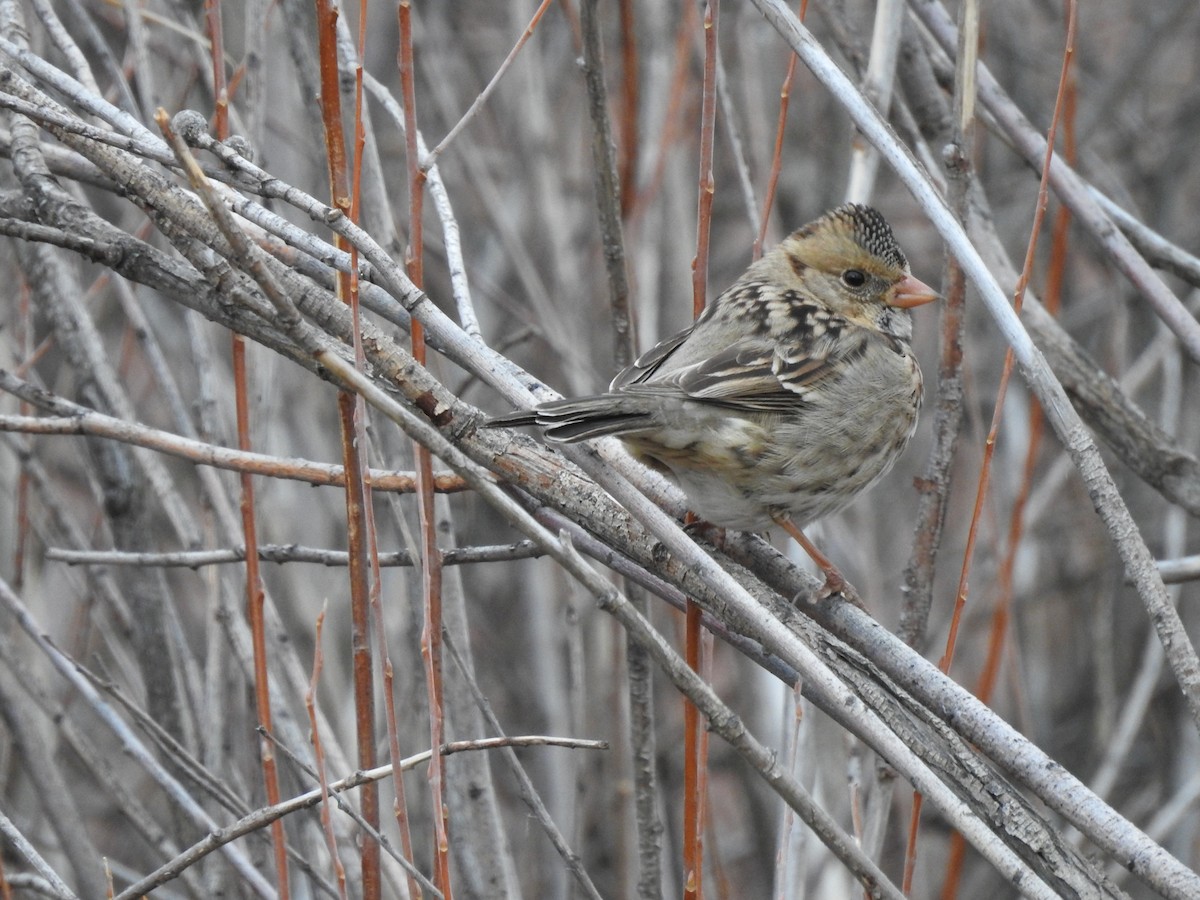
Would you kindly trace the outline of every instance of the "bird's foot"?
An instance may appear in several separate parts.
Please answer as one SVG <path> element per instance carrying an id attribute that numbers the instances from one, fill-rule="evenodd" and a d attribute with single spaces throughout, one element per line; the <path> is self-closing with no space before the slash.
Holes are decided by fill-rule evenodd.
<path id="1" fill-rule="evenodd" d="M 869 610 L 853 585 L 848 582 L 836 568 L 831 567 L 824 572 L 826 577 L 822 586 L 818 591 L 814 599 L 815 602 L 820 602 L 836 595 L 840 595 L 848 602 L 869 614 Z"/>

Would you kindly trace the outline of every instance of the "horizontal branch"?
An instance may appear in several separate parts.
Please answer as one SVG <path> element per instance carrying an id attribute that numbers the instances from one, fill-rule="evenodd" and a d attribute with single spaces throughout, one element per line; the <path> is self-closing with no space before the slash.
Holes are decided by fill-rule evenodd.
<path id="1" fill-rule="evenodd" d="M 72 565 L 169 567 L 198 569 L 205 566 L 245 562 L 245 547 L 212 550 L 171 552 L 81 551 L 59 548 L 47 548 L 44 558 Z M 532 541 L 524 540 L 508 544 L 443 549 L 443 565 L 461 565 L 473 563 L 508 561 L 541 557 L 545 552 Z M 343 551 L 294 545 L 265 544 L 259 546 L 259 560 L 277 563 L 311 563 L 332 567 L 348 566 L 349 553 Z M 377 557 L 382 567 L 409 567 L 414 565 L 413 556 L 406 550 L 381 553 Z"/>
<path id="2" fill-rule="evenodd" d="M 40 417 L 0 415 L 0 431 L 42 435 L 85 435 L 106 438 L 155 450 L 196 463 L 226 470 L 304 482 L 321 486 L 345 486 L 344 468 L 340 465 L 234 450 L 108 416 L 76 405 L 22 382 L 6 370 L 0 370 L 0 388 L 45 408 L 68 412 L 68 416 Z M 376 469 L 370 469 L 371 489 L 384 492 L 411 493 L 415 491 L 415 476 L 409 473 Z M 444 493 L 467 491 L 466 482 L 452 473 L 436 473 L 434 490 Z"/>
<path id="3" fill-rule="evenodd" d="M 1171 584 L 1177 584 L 1200 579 L 1200 554 L 1171 560 L 1162 560 L 1157 563 L 1160 572 L 1165 582 Z"/>

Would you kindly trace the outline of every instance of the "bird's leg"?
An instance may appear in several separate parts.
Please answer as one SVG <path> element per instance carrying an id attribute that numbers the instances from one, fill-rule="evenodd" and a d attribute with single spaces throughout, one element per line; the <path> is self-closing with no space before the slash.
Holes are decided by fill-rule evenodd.
<path id="1" fill-rule="evenodd" d="M 846 580 L 831 560 L 812 543 L 789 517 L 781 514 L 773 517 L 776 523 L 782 527 L 802 548 L 825 575 L 825 582 L 818 594 L 817 599 L 821 600 L 839 593 L 849 602 L 865 611 L 866 607 L 854 588 Z"/>

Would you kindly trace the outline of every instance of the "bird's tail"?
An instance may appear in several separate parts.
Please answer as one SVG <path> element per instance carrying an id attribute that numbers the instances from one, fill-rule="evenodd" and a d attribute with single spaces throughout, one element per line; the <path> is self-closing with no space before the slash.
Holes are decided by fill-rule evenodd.
<path id="1" fill-rule="evenodd" d="M 639 431 L 653 424 L 653 415 L 637 398 L 622 394 L 605 394 L 592 397 L 554 401 L 539 405 L 536 409 L 505 414 L 489 419 L 484 423 L 485 427 L 517 427 L 536 425 L 543 428 L 547 441 L 562 443 L 573 443 L 590 439 Z"/>

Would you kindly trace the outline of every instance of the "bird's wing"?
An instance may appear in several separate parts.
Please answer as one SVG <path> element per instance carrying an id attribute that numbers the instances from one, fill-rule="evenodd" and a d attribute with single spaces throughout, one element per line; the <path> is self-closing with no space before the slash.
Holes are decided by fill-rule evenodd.
<path id="1" fill-rule="evenodd" d="M 652 377 L 660 368 L 666 359 L 680 347 L 696 328 L 694 324 L 661 341 L 616 375 L 610 386 L 610 391 L 617 391 L 634 384 L 641 383 Z"/>
<path id="2" fill-rule="evenodd" d="M 633 391 L 667 389 L 682 391 L 688 398 L 698 401 L 768 411 L 793 407 L 821 385 L 840 376 L 847 364 L 865 352 L 871 335 L 866 330 L 838 318 L 827 322 L 825 327 L 816 331 L 800 329 L 783 341 L 761 336 L 745 338 L 723 347 L 697 362 L 666 371 L 627 389 Z"/>

